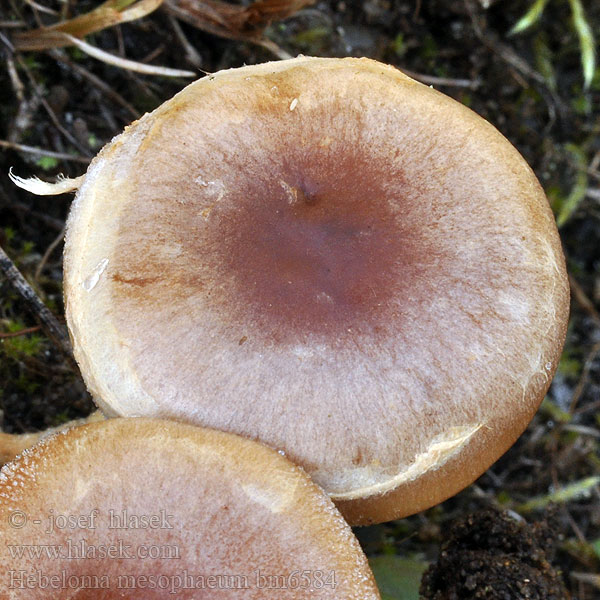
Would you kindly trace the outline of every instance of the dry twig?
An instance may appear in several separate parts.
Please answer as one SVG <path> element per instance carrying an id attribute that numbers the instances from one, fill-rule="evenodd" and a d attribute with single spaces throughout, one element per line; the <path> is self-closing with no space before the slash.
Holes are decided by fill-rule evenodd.
<path id="1" fill-rule="evenodd" d="M 12 142 L 4 140 L 0 140 L 0 147 L 42 156 L 53 157 L 61 160 L 77 162 L 88 165 L 91 159 L 86 157 L 76 156 L 70 154 L 52 151 L 27 145 Z"/>
<path id="2" fill-rule="evenodd" d="M 75 370 L 77 370 L 76 364 L 73 357 L 70 341 L 65 327 L 59 323 L 55 316 L 45 305 L 2 248 L 0 246 L 0 271 L 5 277 L 15 291 L 25 303 L 32 314 L 39 322 L 43 330 L 65 357 Z"/>
<path id="3" fill-rule="evenodd" d="M 63 50 L 54 49 L 48 52 L 54 59 L 68 67 L 74 72 L 87 79 L 93 85 L 105 95 L 127 110 L 131 117 L 137 119 L 141 116 L 139 112 L 117 92 L 111 86 L 79 64 L 71 60 Z"/>
<path id="4" fill-rule="evenodd" d="M 18 331 L 8 332 L 0 332 L 0 339 L 6 339 L 11 338 L 18 337 L 39 331 L 41 328 L 40 324 L 36 326 L 30 327 Z"/>
<path id="5" fill-rule="evenodd" d="M 66 224 L 59 234 L 55 238 L 48 247 L 44 253 L 35 271 L 34 276 L 35 281 L 38 281 L 41 274 L 48 261 L 50 256 L 59 244 L 63 241 L 65 234 L 66 228 Z"/>

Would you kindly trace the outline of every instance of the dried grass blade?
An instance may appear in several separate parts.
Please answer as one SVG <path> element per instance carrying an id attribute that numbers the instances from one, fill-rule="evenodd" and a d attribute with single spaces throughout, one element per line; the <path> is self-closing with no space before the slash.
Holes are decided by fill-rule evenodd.
<path id="1" fill-rule="evenodd" d="M 255 41 L 261 37 L 263 31 L 271 22 L 288 17 L 307 5 L 313 4 L 315 0 L 259 0 L 246 7 L 216 0 L 165 0 L 165 7 L 176 17 L 204 31 L 227 38 Z"/>
<path id="2" fill-rule="evenodd" d="M 68 37 L 71 44 L 76 46 L 81 50 L 90 56 L 108 64 L 121 68 L 143 74 L 170 77 L 197 77 L 197 72 L 170 68 L 142 63 L 119 57 L 104 51 L 72 36 L 65 34 L 61 35 Z"/>
<path id="3" fill-rule="evenodd" d="M 73 45 L 62 34 L 67 34 L 77 38 L 81 38 L 87 35 L 118 24 L 138 19 L 149 14 L 161 6 L 164 0 L 109 0 L 88 13 L 76 17 L 67 21 L 50 26 L 16 34 L 13 40 L 16 50 L 43 50 Z"/>

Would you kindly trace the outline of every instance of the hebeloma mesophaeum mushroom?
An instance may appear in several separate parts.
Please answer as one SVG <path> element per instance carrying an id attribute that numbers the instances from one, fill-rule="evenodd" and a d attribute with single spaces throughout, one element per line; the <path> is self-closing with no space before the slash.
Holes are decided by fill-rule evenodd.
<path id="1" fill-rule="evenodd" d="M 101 407 L 110 414 L 165 416 L 244 435 L 282 450 L 328 492 L 351 524 L 383 521 L 419 511 L 449 497 L 475 479 L 514 442 L 534 414 L 556 369 L 566 330 L 569 295 L 564 260 L 553 216 L 538 181 L 521 156 L 495 128 L 467 108 L 393 68 L 368 59 L 300 58 L 219 72 L 194 83 L 131 126 L 104 148 L 90 166 L 69 218 L 65 257 L 65 283 L 68 323 L 84 378 Z"/>
<path id="2" fill-rule="evenodd" d="M 4 544 L 0 556 L 0 586 L 3 598 L 46 599 L 179 598 L 250 598 L 378 600 L 379 596 L 368 564 L 353 533 L 324 492 L 303 471 L 269 447 L 234 435 L 164 420 L 116 418 L 77 427 L 48 437 L 0 470 L 0 530 Z"/>

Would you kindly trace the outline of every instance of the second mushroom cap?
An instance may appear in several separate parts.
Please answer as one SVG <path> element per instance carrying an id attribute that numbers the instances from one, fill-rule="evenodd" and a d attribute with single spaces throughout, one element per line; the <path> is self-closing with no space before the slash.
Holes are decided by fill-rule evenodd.
<path id="1" fill-rule="evenodd" d="M 3 599 L 36 600 L 100 600 L 219 599 L 282 600 L 321 599 L 376 600 L 380 597 L 364 554 L 349 528 L 326 495 L 300 469 L 268 447 L 233 435 L 164 420 L 143 419 L 113 419 L 77 427 L 47 438 L 0 470 L 0 535 L 4 543 L 0 557 L 0 595 Z"/>

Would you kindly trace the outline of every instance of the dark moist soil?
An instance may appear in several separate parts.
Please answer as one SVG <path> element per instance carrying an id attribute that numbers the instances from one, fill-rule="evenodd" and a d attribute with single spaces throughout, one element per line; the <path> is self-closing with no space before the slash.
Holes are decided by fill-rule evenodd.
<path id="1" fill-rule="evenodd" d="M 483 508 L 503 506 L 535 519 L 537 512 L 519 508 L 528 501 L 585 481 L 600 472 L 600 315 L 600 76 L 598 71 L 589 90 L 583 91 L 580 48 L 567 1 L 549 0 L 540 22 L 523 34 L 509 37 L 508 32 L 531 5 L 530 0 L 389 0 L 341 1 L 319 2 L 268 28 L 266 35 L 290 55 L 367 56 L 396 65 L 475 110 L 501 130 L 527 159 L 544 187 L 555 210 L 580 190 L 581 202 L 560 231 L 573 287 L 572 314 L 564 354 L 546 402 L 518 443 L 472 486 L 439 506 L 411 518 L 356 530 L 368 555 L 392 554 L 435 561 L 443 535 L 453 520 Z M 61 234 L 72 196 L 35 198 L 13 186 L 6 175 L 11 165 L 17 174 L 51 180 L 58 174 L 82 175 L 90 158 L 128 123 L 155 107 L 184 87 L 189 80 L 142 76 L 90 59 L 77 50 L 12 53 L 11 39 L 15 32 L 60 18 L 37 11 L 19 0 L 3 0 L 0 10 L 0 140 L 72 155 L 70 160 L 57 160 L 15 148 L 0 147 L 0 244 L 58 318 L 63 321 Z M 600 584 L 593 576 L 600 571 L 600 491 L 591 485 L 562 501 L 552 521 L 543 526 L 544 536 L 555 541 L 554 573 L 547 563 L 552 554 L 537 532 L 542 526 L 527 528 L 491 513 L 476 523 L 469 517 L 455 525 L 441 555 L 451 596 L 432 596 L 438 598 L 549 598 L 560 592 L 560 579 L 575 600 L 600 598 Z M 89 413 L 94 407 L 80 378 L 41 330 L 0 340 L 0 423 L 5 431 L 18 432 L 42 429 Z M 87 41 L 109 52 L 167 67 L 198 70 L 188 58 L 171 20 L 160 9 L 148 17 L 88 36 Z M 275 59 L 272 53 L 252 43 L 219 38 L 182 23 L 181 28 L 207 72 Z M 0 335 L 38 325 L 9 284 L 0 277 Z M 60 1 L 36 0 L 48 8 L 72 17 L 97 7 L 99 0 Z M 600 2 L 583 0 L 587 19 L 598 39 L 600 35 Z M 423 586 L 434 595 L 441 580 L 433 568 Z M 480 595 L 493 584 L 498 595 Z"/>
<path id="2" fill-rule="evenodd" d="M 530 525 L 523 521 L 518 521 L 504 512 L 489 509 L 458 519 L 444 536 L 438 559 L 424 574 L 420 591 L 425 600 L 513 600 L 519 598 L 535 600 L 568 600 L 568 595 L 561 577 L 549 562 L 554 555 L 556 542 L 554 527 L 546 520 Z"/>

